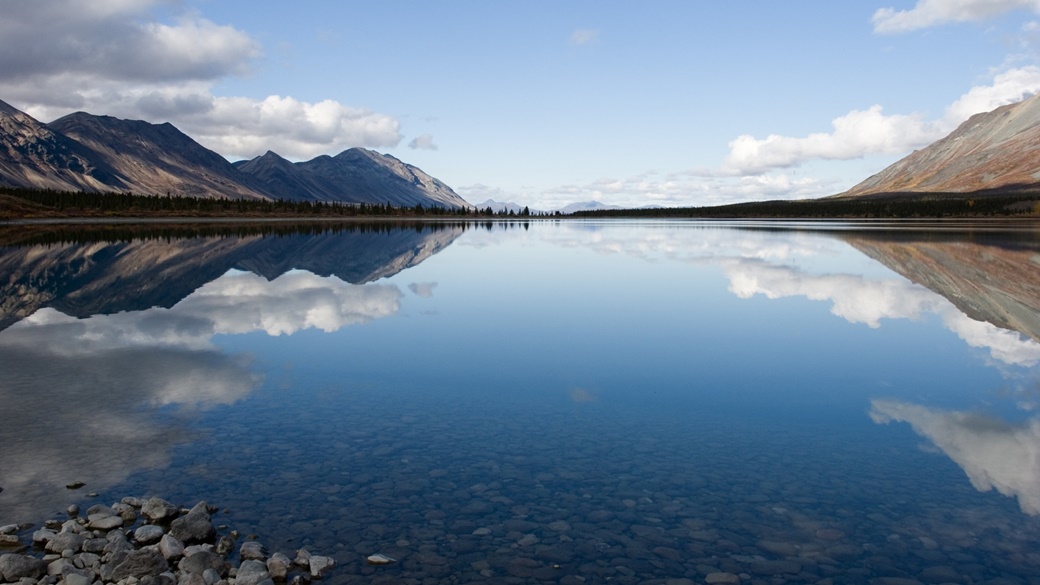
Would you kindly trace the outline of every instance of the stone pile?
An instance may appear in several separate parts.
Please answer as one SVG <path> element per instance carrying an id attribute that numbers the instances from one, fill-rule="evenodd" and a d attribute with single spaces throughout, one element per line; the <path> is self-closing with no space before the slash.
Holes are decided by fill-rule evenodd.
<path id="1" fill-rule="evenodd" d="M 112 506 L 94 505 L 81 517 L 77 506 L 69 506 L 69 519 L 64 522 L 52 520 L 31 534 L 32 546 L 22 545 L 18 534 L 29 530 L 16 525 L 0 527 L 5 549 L 19 551 L 0 555 L 0 582 L 27 585 L 272 585 L 279 583 L 302 585 L 325 576 L 335 565 L 333 558 L 311 554 L 305 549 L 298 550 L 293 559 L 279 552 L 270 555 L 258 541 L 244 541 L 235 556 L 237 531 L 220 534 L 210 518 L 216 510 L 201 501 L 188 511 L 157 497 L 148 499 L 126 498 Z"/>

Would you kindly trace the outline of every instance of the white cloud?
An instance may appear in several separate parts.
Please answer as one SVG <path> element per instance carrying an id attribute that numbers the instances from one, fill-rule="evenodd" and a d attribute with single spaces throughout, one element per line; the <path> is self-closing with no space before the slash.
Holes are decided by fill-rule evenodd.
<path id="1" fill-rule="evenodd" d="M 570 40 L 571 44 L 578 45 L 585 45 L 593 43 L 598 40 L 599 35 L 599 31 L 594 29 L 578 29 L 571 33 Z"/>
<path id="2" fill-rule="evenodd" d="M 417 283 L 411 283 L 408 287 L 413 293 L 422 298 L 430 298 L 433 296 L 433 292 L 438 283 L 436 282 L 421 282 Z"/>
<path id="3" fill-rule="evenodd" d="M 794 167 L 812 160 L 851 160 L 874 154 L 900 154 L 929 144 L 943 137 L 973 114 L 988 111 L 1000 106 L 1019 101 L 1040 91 L 1040 68 L 1029 66 L 1005 71 L 994 76 L 992 84 L 973 87 L 948 107 L 943 118 L 930 121 L 917 114 L 884 114 L 881 105 L 875 105 L 865 110 L 854 110 L 832 121 L 832 131 L 828 133 L 814 133 L 804 137 L 770 135 L 762 140 L 749 135 L 741 135 L 729 143 L 730 151 L 719 174 L 747 175 L 760 174 L 773 169 Z"/>
<path id="4" fill-rule="evenodd" d="M 263 53 L 259 43 L 242 30 L 217 24 L 193 14 L 184 14 L 171 23 L 157 21 L 151 13 L 163 3 L 158 0 L 123 0 L 119 2 L 93 2 L 86 0 L 48 0 L 41 2 L 16 1 L 5 5 L 4 19 L 0 23 L 0 98 L 46 122 L 76 110 L 154 122 L 171 122 L 205 146 L 231 158 L 250 158 L 271 149 L 291 159 L 303 159 L 356 146 L 391 147 L 401 142 L 400 124 L 394 117 L 330 100 L 306 102 L 287 96 L 272 95 L 262 99 L 215 96 L 211 89 L 225 77 L 248 73 Z"/>
<path id="5" fill-rule="evenodd" d="M 917 434 L 928 439 L 963 469 L 974 487 L 981 492 L 995 489 L 1005 496 L 1016 497 L 1023 512 L 1032 515 L 1040 515 L 1040 421 L 1033 419 L 1022 425 L 1012 425 L 999 420 L 968 412 L 943 411 L 896 401 L 873 400 L 870 412 L 871 419 L 878 424 L 897 422 L 908 422 Z"/>
<path id="6" fill-rule="evenodd" d="M 902 33 L 952 22 L 975 22 L 989 19 L 1009 11 L 1020 9 L 1040 11 L 1040 0 L 918 0 L 914 7 L 908 10 L 896 10 L 892 8 L 880 8 L 874 13 L 872 20 L 875 32 L 885 34 Z"/>
<path id="7" fill-rule="evenodd" d="M 438 146 L 434 143 L 432 134 L 421 134 L 408 143 L 408 147 L 413 149 L 434 150 L 438 150 Z"/>

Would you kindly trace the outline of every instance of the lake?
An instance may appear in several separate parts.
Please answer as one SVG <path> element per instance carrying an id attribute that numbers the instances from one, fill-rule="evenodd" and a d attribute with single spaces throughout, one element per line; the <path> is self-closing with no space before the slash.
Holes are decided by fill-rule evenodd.
<path id="1" fill-rule="evenodd" d="M 8 227 L 0 231 L 0 524 L 65 518 L 65 508 L 154 494 L 187 507 L 202 499 L 220 508 L 217 520 L 286 553 L 304 547 L 337 558 L 327 583 L 706 583 L 741 583 L 1040 584 L 1040 232 L 1034 224 L 630 221 L 532 221 L 473 223 L 260 224 Z M 398 560 L 383 568 L 364 563 L 376 552 Z"/>

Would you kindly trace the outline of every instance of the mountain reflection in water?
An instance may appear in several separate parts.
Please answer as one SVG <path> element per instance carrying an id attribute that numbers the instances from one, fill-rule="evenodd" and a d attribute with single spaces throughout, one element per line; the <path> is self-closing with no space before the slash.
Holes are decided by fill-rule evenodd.
<path id="1" fill-rule="evenodd" d="M 82 480 L 104 500 L 161 488 L 170 499 L 206 499 L 229 510 L 227 522 L 277 548 L 310 545 L 338 556 L 336 583 L 368 582 L 374 575 L 363 557 L 380 551 L 401 560 L 384 575 L 393 579 L 537 582 L 638 582 L 668 578 L 703 582 L 709 572 L 745 573 L 765 582 L 932 582 L 938 574 L 1027 582 L 1040 573 L 1040 454 L 1039 276 L 1036 237 L 822 226 L 777 229 L 775 224 L 699 222 L 530 222 L 524 230 L 501 224 L 371 224 L 231 233 L 108 236 L 0 231 L 0 399 L 6 422 L 0 429 L 0 522 L 37 521 L 84 497 L 64 484 Z"/>

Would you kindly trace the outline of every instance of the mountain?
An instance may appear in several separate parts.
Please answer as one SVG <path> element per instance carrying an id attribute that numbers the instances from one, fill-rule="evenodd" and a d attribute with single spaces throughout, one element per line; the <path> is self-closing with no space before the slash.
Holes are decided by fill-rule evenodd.
<path id="1" fill-rule="evenodd" d="M 236 165 L 239 171 L 263 181 L 273 196 L 286 199 L 309 199 L 343 201 L 363 203 L 388 203 L 401 207 L 412 207 L 416 205 L 456 208 L 471 206 L 449 187 L 416 167 L 402 162 L 394 157 L 361 148 L 352 148 L 333 156 L 324 155 L 305 162 L 293 163 L 272 152 Z"/>
<path id="2" fill-rule="evenodd" d="M 349 203 L 385 203 L 405 207 L 470 207 L 450 187 L 417 168 L 390 156 L 359 148 L 352 148 L 333 156 L 321 156 L 310 161 L 295 164 L 271 152 L 251 160 L 232 164 L 168 123 L 160 124 L 76 112 L 45 125 L 4 102 L 0 102 L 0 185 L 42 189 L 130 192 L 140 194 L 262 199 L 313 200 Z"/>
<path id="3" fill-rule="evenodd" d="M 122 190 L 126 188 L 111 167 L 98 160 L 91 151 L 79 143 L 49 128 L 28 115 L 0 100 L 0 184 L 18 187 L 33 187 L 62 190 Z"/>
<path id="4" fill-rule="evenodd" d="M 480 210 L 485 210 L 489 208 L 495 213 L 508 212 L 512 211 L 517 214 L 521 213 L 525 206 L 512 202 L 499 202 L 492 199 L 488 199 L 474 207 Z M 545 212 L 532 208 L 528 208 L 530 213 L 534 215 L 539 215 Z"/>
<path id="5" fill-rule="evenodd" d="M 1024 101 L 1004 106 L 990 112 L 974 115 L 958 127 L 953 133 L 921 150 L 916 151 L 843 193 L 838 197 L 894 193 L 921 192 L 971 192 L 983 190 L 1008 190 L 1028 186 L 1037 186 L 1040 181 L 1040 94 Z"/>
<path id="6" fill-rule="evenodd" d="M 46 125 L 52 130 L 76 141 L 94 153 L 96 159 L 116 170 L 122 182 L 131 191 L 142 194 L 259 199 L 270 198 L 262 182 L 251 176 L 244 175 L 222 156 L 202 146 L 169 123 L 153 124 L 143 121 L 127 120 L 78 112 L 63 117 Z"/>
<path id="7" fill-rule="evenodd" d="M 569 214 L 581 211 L 604 210 L 621 209 L 620 207 L 603 203 L 598 201 L 589 201 L 585 202 L 579 202 L 570 204 L 558 210 L 563 214 Z"/>

